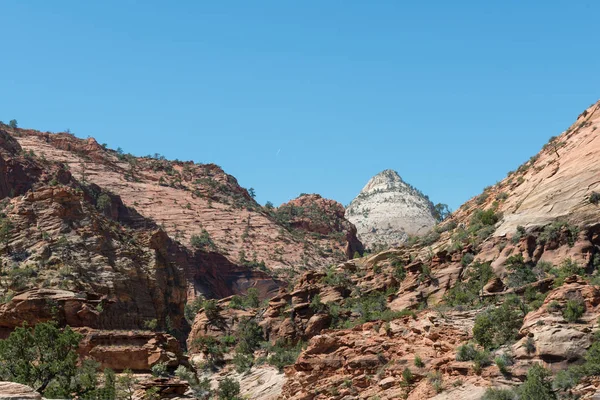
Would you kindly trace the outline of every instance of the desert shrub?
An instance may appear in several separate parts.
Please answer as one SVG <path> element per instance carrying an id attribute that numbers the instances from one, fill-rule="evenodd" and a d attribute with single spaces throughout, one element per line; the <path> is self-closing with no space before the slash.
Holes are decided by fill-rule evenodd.
<path id="1" fill-rule="evenodd" d="M 511 241 L 512 243 L 516 245 L 526 233 L 526 229 L 522 226 L 517 226 L 517 228 L 515 234 L 512 236 Z"/>
<path id="2" fill-rule="evenodd" d="M 478 351 L 475 356 L 473 362 L 473 367 L 474 371 L 478 374 L 480 374 L 482 369 L 492 364 L 490 353 L 488 351 L 484 350 L 482 351 Z"/>
<path id="3" fill-rule="evenodd" d="M 325 304 L 322 303 L 320 294 L 316 294 L 311 300 L 309 307 L 314 313 L 318 313 L 324 311 L 326 308 Z"/>
<path id="4" fill-rule="evenodd" d="M 403 382 L 402 383 L 406 385 L 410 385 L 413 381 L 414 380 L 414 376 L 411 370 L 408 367 L 404 369 L 402 373 Z"/>
<path id="5" fill-rule="evenodd" d="M 195 248 L 201 250 L 212 249 L 213 251 L 216 247 L 209 234 L 206 229 L 202 229 L 201 233 L 198 235 L 192 235 L 191 240 L 191 245 Z"/>
<path id="6" fill-rule="evenodd" d="M 414 361 L 415 366 L 419 368 L 421 368 L 425 365 L 420 356 L 416 355 Z"/>
<path id="7" fill-rule="evenodd" d="M 109 195 L 103 192 L 98 197 L 96 202 L 96 206 L 99 211 L 104 212 L 110 208 L 111 203 L 111 199 Z"/>
<path id="8" fill-rule="evenodd" d="M 518 388 L 519 400 L 548 400 L 557 399 L 556 395 L 553 391 L 552 386 L 551 373 L 539 364 L 535 364 L 528 370 L 527 377 L 523 384 Z"/>
<path id="9" fill-rule="evenodd" d="M 489 195 L 488 193 L 483 193 L 476 198 L 476 202 L 478 205 L 482 205 L 488 199 Z"/>
<path id="10" fill-rule="evenodd" d="M 443 381 L 441 372 L 437 371 L 432 371 L 427 375 L 429 383 L 431 384 L 436 393 L 441 393 L 443 390 Z"/>
<path id="11" fill-rule="evenodd" d="M 557 312 L 561 310 L 562 308 L 560 304 L 557 301 L 553 300 L 548 304 L 547 309 L 550 312 Z"/>
<path id="12" fill-rule="evenodd" d="M 535 288 L 531 286 L 526 288 L 524 292 L 523 297 L 526 302 L 531 310 L 536 310 L 541 307 L 548 293 L 541 293 Z"/>
<path id="13" fill-rule="evenodd" d="M 474 261 L 475 257 L 472 253 L 465 253 L 461 259 L 461 264 L 466 267 L 467 266 L 469 265 Z"/>
<path id="14" fill-rule="evenodd" d="M 574 323 L 578 321 L 585 314 L 586 308 L 584 301 L 581 299 L 571 299 L 567 301 L 567 302 L 562 312 L 563 316 L 567 322 Z"/>
<path id="15" fill-rule="evenodd" d="M 402 282 L 406 277 L 406 272 L 405 268 L 403 264 L 400 260 L 394 260 L 392 263 L 393 271 L 393 275 L 396 280 L 400 282 Z"/>
<path id="16" fill-rule="evenodd" d="M 428 246 L 433 244 L 439 240 L 441 235 L 437 232 L 433 230 L 423 237 L 422 236 L 421 242 L 424 246 Z"/>
<path id="17" fill-rule="evenodd" d="M 383 293 L 377 292 L 365 296 L 361 296 L 357 298 L 352 298 L 347 300 L 348 307 L 354 312 L 358 314 L 360 322 L 362 323 L 375 320 L 380 319 L 381 315 L 387 308 L 387 302 Z"/>
<path id="18" fill-rule="evenodd" d="M 477 355 L 478 351 L 476 347 L 472 344 L 471 343 L 467 343 L 467 344 L 462 345 L 457 348 L 456 360 L 459 361 L 470 361 L 474 360 Z"/>
<path id="19" fill-rule="evenodd" d="M 600 202 L 600 193 L 594 192 L 592 192 L 589 198 L 590 203 L 595 204 L 593 205 L 598 205 Z"/>
<path id="20" fill-rule="evenodd" d="M 269 354 L 270 354 L 267 360 L 269 364 L 275 366 L 281 372 L 283 372 L 284 367 L 291 365 L 295 363 L 303 347 L 303 343 L 300 342 L 295 345 L 286 342 L 279 339 L 274 345 L 268 348 Z"/>
<path id="21" fill-rule="evenodd" d="M 502 213 L 496 213 L 494 209 L 482 210 L 479 209 L 474 212 L 470 222 L 468 232 L 474 239 L 476 243 L 480 243 L 491 235 L 495 230 L 495 225 L 502 217 Z"/>
<path id="22" fill-rule="evenodd" d="M 518 395 L 512 390 L 508 389 L 504 389 L 488 388 L 481 399 L 482 400 L 516 400 Z"/>
<path id="23" fill-rule="evenodd" d="M 561 236 L 561 232 L 564 231 L 568 245 L 572 247 L 574 244 L 579 232 L 579 228 L 566 222 L 562 221 L 556 221 L 546 226 L 545 226 L 543 230 L 538 237 L 538 242 L 541 244 L 546 244 L 551 242 L 558 243 Z"/>
<path id="24" fill-rule="evenodd" d="M 508 367 L 512 365 L 513 361 L 511 357 L 505 353 L 502 354 L 494 358 L 494 361 L 498 368 L 500 372 L 504 375 L 508 375 L 509 371 L 508 372 Z"/>
<path id="25" fill-rule="evenodd" d="M 580 368 L 572 367 L 567 369 L 559 371 L 555 376 L 553 380 L 553 389 L 560 391 L 566 391 L 577 385 L 578 382 L 582 375 L 581 373 L 582 369 Z"/>
<path id="26" fill-rule="evenodd" d="M 584 371 L 585 375 L 600 375 L 600 341 L 598 341 L 598 333 L 596 333 L 596 341 L 592 345 L 586 352 L 584 356 L 585 362 L 583 366 Z"/>
<path id="27" fill-rule="evenodd" d="M 196 315 L 202 307 L 205 299 L 201 296 L 199 296 L 195 298 L 190 302 L 186 303 L 184 307 L 184 314 L 185 318 L 190 325 L 192 324 L 194 320 Z"/>
<path id="28" fill-rule="evenodd" d="M 168 372 L 167 363 L 165 362 L 159 362 L 151 367 L 152 375 L 156 377 L 164 377 L 168 376 Z"/>
<path id="29" fill-rule="evenodd" d="M 470 264 L 465 274 L 465 281 L 458 283 L 446 292 L 444 299 L 448 305 L 456 307 L 457 306 L 477 306 L 481 304 L 480 294 L 487 283 L 493 276 L 493 272 L 490 263 L 484 263 L 476 262 Z"/>
<path id="30" fill-rule="evenodd" d="M 524 343 L 524 347 L 528 355 L 529 354 L 533 354 L 536 350 L 535 344 L 535 340 L 532 337 L 528 336 Z"/>
<path id="31" fill-rule="evenodd" d="M 343 272 L 338 272 L 332 267 L 326 271 L 326 275 L 321 279 L 324 284 L 336 287 L 352 287 L 352 282 L 347 274 Z"/>
<path id="32" fill-rule="evenodd" d="M 240 384 L 236 381 L 231 378 L 227 377 L 219 382 L 217 391 L 219 400 L 239 400 Z"/>
<path id="33" fill-rule="evenodd" d="M 246 306 L 251 308 L 255 308 L 259 307 L 260 303 L 259 294 L 257 289 L 255 288 L 249 288 L 246 293 L 244 300 L 244 302 Z"/>
<path id="34" fill-rule="evenodd" d="M 510 257 L 506 260 L 505 265 L 508 272 L 507 281 L 507 285 L 510 287 L 519 287 L 529 283 L 537 282 L 537 278 L 533 270 L 531 265 L 525 262 L 522 255 L 518 254 Z"/>
<path id="35" fill-rule="evenodd" d="M 239 352 L 236 352 L 234 356 L 232 361 L 235 367 L 236 372 L 240 373 L 244 373 L 250 370 L 254 362 L 254 358 L 252 354 L 248 354 Z"/>
<path id="36" fill-rule="evenodd" d="M 253 354 L 263 340 L 263 332 L 261 327 L 252 319 L 244 319 L 240 321 L 239 327 L 236 333 L 238 344 L 236 347 L 236 353 Z"/>
<path id="37" fill-rule="evenodd" d="M 213 323 L 219 319 L 220 317 L 219 310 L 219 306 L 216 300 L 212 299 L 208 300 L 203 301 L 203 306 L 205 314 L 208 320 Z"/>
<path id="38" fill-rule="evenodd" d="M 585 275 L 585 269 L 570 258 L 567 258 L 562 262 L 558 268 L 554 268 L 550 270 L 550 273 L 556 277 L 554 282 L 554 286 L 557 287 L 561 286 L 566 278 L 573 275 L 577 275 L 581 276 Z"/>
<path id="39" fill-rule="evenodd" d="M 509 196 L 508 193 L 504 192 L 501 192 L 497 194 L 495 198 L 498 201 L 503 201 L 507 199 L 508 199 Z"/>
<path id="40" fill-rule="evenodd" d="M 483 312 L 477 315 L 473 329 L 473 336 L 477 343 L 488 349 L 496 348 L 510 341 L 516 339 L 524 317 L 523 306 L 520 300 L 516 299 L 508 299 L 500 306 Z"/>
<path id="41" fill-rule="evenodd" d="M 12 128 L 15 129 L 19 126 L 18 125 L 17 120 L 13 119 L 11 120 L 10 120 L 8 125 Z"/>

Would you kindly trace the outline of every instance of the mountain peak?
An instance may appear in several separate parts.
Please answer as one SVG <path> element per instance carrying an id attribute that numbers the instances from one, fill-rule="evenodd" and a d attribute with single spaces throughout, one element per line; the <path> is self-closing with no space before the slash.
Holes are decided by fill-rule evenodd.
<path id="1" fill-rule="evenodd" d="M 433 206 L 427 196 L 403 180 L 397 172 L 391 169 L 386 169 L 371 178 L 358 195 L 350 204 L 346 211 L 346 218 L 356 226 L 360 240 L 368 247 L 378 244 L 397 245 L 407 240 L 409 235 L 416 234 L 424 234 L 435 225 L 435 219 L 432 212 Z"/>
<path id="2" fill-rule="evenodd" d="M 404 183 L 400 175 L 394 170 L 390 169 L 386 169 L 372 177 L 365 186 L 360 193 L 365 193 L 384 190 L 386 191 L 395 189 L 401 187 Z"/>

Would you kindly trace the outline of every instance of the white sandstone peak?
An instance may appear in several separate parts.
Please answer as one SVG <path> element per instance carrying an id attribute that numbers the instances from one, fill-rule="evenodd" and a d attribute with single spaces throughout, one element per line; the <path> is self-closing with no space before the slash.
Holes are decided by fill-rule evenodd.
<path id="1" fill-rule="evenodd" d="M 395 170 L 388 169 L 379 173 L 370 179 L 359 194 L 350 204 L 346 210 L 346 218 L 356 226 L 359 238 L 368 249 L 376 244 L 397 245 L 406 241 L 409 235 L 423 235 L 434 226 L 436 222 L 433 213 L 433 205 L 428 198 L 415 188 L 403 181 L 399 174 Z"/>

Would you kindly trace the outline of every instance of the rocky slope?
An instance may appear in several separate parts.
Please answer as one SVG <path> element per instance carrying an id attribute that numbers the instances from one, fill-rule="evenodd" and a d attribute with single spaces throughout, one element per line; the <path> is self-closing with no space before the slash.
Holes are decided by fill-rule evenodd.
<path id="1" fill-rule="evenodd" d="M 249 288 L 256 288 L 261 299 L 275 294 L 284 283 L 277 277 L 298 274 L 292 266 L 310 269 L 345 259 L 355 251 L 362 251 L 353 226 L 344 220 L 342 205 L 316 196 L 301 198 L 280 209 L 294 207 L 293 218 L 283 218 L 280 210 L 260 207 L 236 181 L 217 166 L 168 161 L 159 156 L 139 158 L 103 148 L 92 139 L 80 140 L 69 134 L 51 134 L 0 125 L 0 338 L 5 337 L 17 326 L 53 320 L 74 327 L 85 335 L 80 351 L 82 356 L 95 358 L 101 365 L 119 371 L 127 368 L 148 372 L 153 365 L 164 361 L 171 368 L 188 363 L 182 352 L 190 327 L 184 316 L 184 307 L 198 296 L 220 298 L 243 293 Z"/>
<path id="2" fill-rule="evenodd" d="M 191 236 L 201 234 L 206 231 L 212 242 L 211 250 L 220 254 L 236 265 L 243 261 L 263 262 L 269 270 L 285 269 L 304 263 L 311 267 L 319 267 L 338 261 L 344 256 L 330 248 L 330 254 L 321 254 L 315 244 L 298 236 L 284 224 L 279 223 L 272 213 L 258 205 L 245 189 L 239 186 L 235 178 L 227 174 L 218 165 L 165 160 L 161 155 L 136 157 L 107 149 L 100 145 L 93 139 L 81 140 L 67 133 L 51 134 L 28 130 L 16 130 L 12 132 L 25 152 L 32 152 L 37 157 L 64 164 L 79 181 L 96 184 L 103 189 L 119 196 L 126 207 L 133 208 L 148 220 L 161 227 L 169 236 L 191 249 Z M 349 233 L 321 231 L 322 235 Z M 148 224 L 141 219 L 138 224 Z"/>
<path id="3" fill-rule="evenodd" d="M 189 341 L 208 336 L 217 338 L 234 337 L 228 353 L 236 354 L 244 320 L 251 320 L 261 327 L 261 340 L 272 343 L 308 343 L 292 367 L 286 367 L 281 398 L 299 400 L 334 399 L 425 399 L 480 399 L 489 388 L 519 388 L 528 380 L 527 374 L 536 363 L 549 369 L 555 384 L 551 389 L 555 398 L 591 398 L 600 394 L 600 383 L 594 374 L 600 367 L 598 325 L 600 266 L 600 196 L 594 176 L 600 166 L 596 152 L 599 147 L 600 102 L 584 112 L 570 129 L 548 143 L 541 152 L 501 182 L 484 190 L 418 241 L 363 258 L 347 261 L 323 272 L 307 272 L 292 286 L 282 289 L 266 306 L 235 308 L 232 298 L 224 299 L 217 306 L 220 324 L 216 326 L 202 309 L 194 321 Z M 267 346 L 255 351 L 254 359 L 277 363 L 277 349 Z M 236 359 L 232 355 L 218 372 L 219 376 L 230 374 Z M 250 374 L 257 374 L 264 368 L 258 361 L 250 367 Z M 553 179 L 554 175 L 563 178 L 567 185 Z"/>
<path id="4" fill-rule="evenodd" d="M 371 178 L 355 199 L 350 203 L 345 213 L 347 219 L 356 226 L 359 238 L 365 246 L 372 247 L 378 245 L 396 246 L 406 241 L 409 235 L 423 235 L 437 223 L 433 213 L 433 205 L 426 196 L 410 185 L 404 182 L 397 172 L 392 170 L 385 170 Z"/>
<path id="5" fill-rule="evenodd" d="M 544 146 L 541 152 L 503 180 L 468 202 L 416 244 L 385 252 L 363 261 L 384 275 L 388 265 L 402 267 L 404 278 L 392 294 L 388 289 L 387 305 L 391 310 L 423 309 L 414 320 L 407 318 L 363 324 L 350 330 L 326 331 L 311 340 L 293 368 L 287 370 L 288 379 L 282 397 L 292 399 L 391 398 L 480 399 L 489 387 L 518 387 L 526 378 L 526 373 L 534 363 L 541 364 L 554 375 L 553 395 L 562 398 L 589 398 L 600 395 L 599 382 L 590 373 L 600 361 L 589 347 L 598 341 L 598 289 L 600 261 L 600 214 L 598 188 L 600 103 L 596 103 L 581 114 L 573 126 Z M 458 348 L 469 343 L 489 345 L 492 352 L 484 363 L 459 361 Z M 496 321 L 482 332 L 496 332 L 509 321 L 516 321 L 507 338 L 490 337 L 472 328 L 492 315 L 499 319 L 502 312 L 512 316 L 505 321 Z M 407 383 L 405 368 L 412 370 L 412 376 Z M 555 375 L 568 369 L 567 375 Z"/>

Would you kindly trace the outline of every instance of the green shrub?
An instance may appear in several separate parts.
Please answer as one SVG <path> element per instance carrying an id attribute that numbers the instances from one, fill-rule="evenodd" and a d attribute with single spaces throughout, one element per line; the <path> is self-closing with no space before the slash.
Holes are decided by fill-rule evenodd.
<path id="1" fill-rule="evenodd" d="M 420 356 L 416 355 L 414 361 L 415 366 L 419 368 L 423 368 L 425 365 Z"/>
<path id="2" fill-rule="evenodd" d="M 516 233 L 512 236 L 511 241 L 515 245 L 519 243 L 522 237 L 526 235 L 526 229 L 522 226 L 517 226 Z"/>
<path id="3" fill-rule="evenodd" d="M 322 303 L 320 294 L 316 293 L 318 294 L 314 295 L 310 303 L 310 309 L 315 313 L 319 313 L 325 310 L 326 308 L 325 304 Z"/>
<path id="4" fill-rule="evenodd" d="M 253 365 L 254 361 L 253 355 L 244 353 L 236 352 L 234 356 L 232 361 L 235 367 L 236 372 L 240 373 L 244 373 L 250 370 Z"/>
<path id="5" fill-rule="evenodd" d="M 459 361 L 470 361 L 474 360 L 478 353 L 478 351 L 473 344 L 469 343 L 462 345 L 457 348 L 456 360 Z"/>
<path id="6" fill-rule="evenodd" d="M 484 287 L 493 276 L 493 272 L 490 263 L 484 263 L 476 262 L 470 264 L 465 274 L 465 281 L 459 282 L 446 292 L 444 299 L 447 304 L 451 306 L 478 306 L 481 302 L 480 295 Z"/>
<path id="7" fill-rule="evenodd" d="M 229 307 L 233 309 L 244 309 L 244 300 L 241 296 L 237 295 L 233 295 L 229 303 Z"/>
<path id="8" fill-rule="evenodd" d="M 156 330 L 158 326 L 158 322 L 157 319 L 154 319 L 150 320 L 144 321 L 144 327 L 149 330 L 153 330 L 152 331 Z"/>
<path id="9" fill-rule="evenodd" d="M 571 299 L 567 301 L 565 308 L 562 310 L 562 314 L 566 321 L 572 323 L 578 322 L 579 320 L 584 314 L 586 310 L 585 302 L 581 299 Z"/>
<path id="10" fill-rule="evenodd" d="M 545 226 L 543 230 L 538 237 L 538 242 L 541 244 L 546 244 L 552 242 L 558 243 L 561 236 L 561 232 L 564 231 L 568 245 L 572 247 L 576 240 L 579 232 L 579 228 L 566 222 L 562 221 L 556 221 L 551 224 Z"/>
<path id="11" fill-rule="evenodd" d="M 432 386 L 436 393 L 441 393 L 443 390 L 443 381 L 441 372 L 437 371 L 433 371 L 428 374 L 428 380 Z"/>
<path id="12" fill-rule="evenodd" d="M 507 389 L 502 389 L 488 388 L 481 399 L 482 400 L 516 400 L 517 396 L 513 390 Z"/>
<path id="13" fill-rule="evenodd" d="M 405 385 L 409 385 L 413 382 L 414 378 L 414 376 L 411 370 L 407 367 L 403 370 L 402 375 L 403 381 L 401 382 Z"/>
<path id="14" fill-rule="evenodd" d="M 507 285 L 513 288 L 522 286 L 531 283 L 536 282 L 537 278 L 532 269 L 531 265 L 525 262 L 522 255 L 518 254 L 510 257 L 506 260 L 505 265 L 508 272 L 507 281 Z"/>
<path id="15" fill-rule="evenodd" d="M 236 381 L 228 377 L 227 377 L 219 382 L 217 393 L 218 391 L 219 400 L 239 400 L 238 396 L 240 392 L 240 384 Z"/>
<path id="16" fill-rule="evenodd" d="M 536 350 L 535 344 L 535 340 L 532 337 L 528 336 L 524 343 L 524 347 L 528 355 L 529 354 L 533 354 Z"/>
<path id="17" fill-rule="evenodd" d="M 209 322 L 213 323 L 217 321 L 220 317 L 220 315 L 219 310 L 220 312 L 219 306 L 216 300 L 212 299 L 208 300 L 205 300 L 203 303 L 204 312 Z"/>
<path id="18" fill-rule="evenodd" d="M 498 368 L 501 373 L 501 374 L 506 375 L 505 376 L 509 374 L 508 367 L 512 365 L 513 363 L 512 358 L 506 354 L 505 353 L 503 354 L 495 357 L 494 361 Z"/>
<path id="19" fill-rule="evenodd" d="M 518 388 L 519 400 L 551 400 L 557 398 L 555 393 L 553 392 L 552 387 L 551 373 L 539 364 L 534 364 L 528 371 L 526 381 Z"/>
<path id="20" fill-rule="evenodd" d="M 461 259 L 461 264 L 465 267 L 469 265 L 474 261 L 475 257 L 472 253 L 465 253 Z"/>
<path id="21" fill-rule="evenodd" d="M 590 203 L 595 204 L 593 205 L 598 205 L 600 202 L 600 193 L 594 192 L 592 192 L 589 198 Z"/>
<path id="22" fill-rule="evenodd" d="M 275 366 L 281 372 L 283 372 L 284 367 L 294 364 L 303 348 L 303 344 L 301 342 L 295 345 L 292 345 L 281 340 L 278 340 L 273 347 L 268 348 L 270 355 L 267 360 L 269 364 Z"/>
<path id="23" fill-rule="evenodd" d="M 263 340 L 263 332 L 261 327 L 252 319 L 244 319 L 240 321 L 238 329 L 236 333 L 238 344 L 236 347 L 236 353 L 253 354 Z"/>
<path id="24" fill-rule="evenodd" d="M 168 376 L 168 372 L 167 363 L 165 362 L 159 362 L 151 367 L 152 375 L 156 377 L 164 377 Z"/>
<path id="25" fill-rule="evenodd" d="M 585 275 L 585 269 L 570 258 L 567 258 L 561 263 L 558 269 L 553 269 L 549 272 L 556 277 L 554 282 L 554 286 L 558 287 L 562 285 L 567 277 L 569 277 L 573 275 L 577 275 L 581 276 Z"/>
<path id="26" fill-rule="evenodd" d="M 517 338 L 518 332 L 522 324 L 524 316 L 522 304 L 518 299 L 506 300 L 501 306 L 481 313 L 476 317 L 473 332 L 473 336 L 477 343 L 488 349 L 493 349 Z"/>
<path id="27" fill-rule="evenodd" d="M 209 234 L 206 229 L 202 229 L 200 235 L 192 235 L 191 240 L 191 245 L 195 248 L 201 250 L 212 249 L 213 251 L 216 247 Z"/>
<path id="28" fill-rule="evenodd" d="M 335 287 L 349 287 L 353 286 L 352 282 L 347 274 L 342 272 L 338 272 L 332 267 L 326 271 L 326 275 L 322 278 L 322 282 L 327 285 Z"/>
<path id="29" fill-rule="evenodd" d="M 473 362 L 473 368 L 476 374 L 480 374 L 483 368 L 487 367 L 491 365 L 491 359 L 490 354 L 488 351 L 482 350 L 484 351 L 478 351 L 475 356 Z"/>
<path id="30" fill-rule="evenodd" d="M 109 195 L 105 193 L 101 193 L 98 197 L 96 202 L 96 206 L 99 211 L 104 212 L 110 208 L 111 204 L 111 199 Z"/>
<path id="31" fill-rule="evenodd" d="M 187 322 L 192 325 L 196 315 L 200 310 L 203 306 L 204 300 L 203 296 L 199 296 L 195 298 L 190 302 L 186 303 L 184 307 L 184 315 Z"/>

